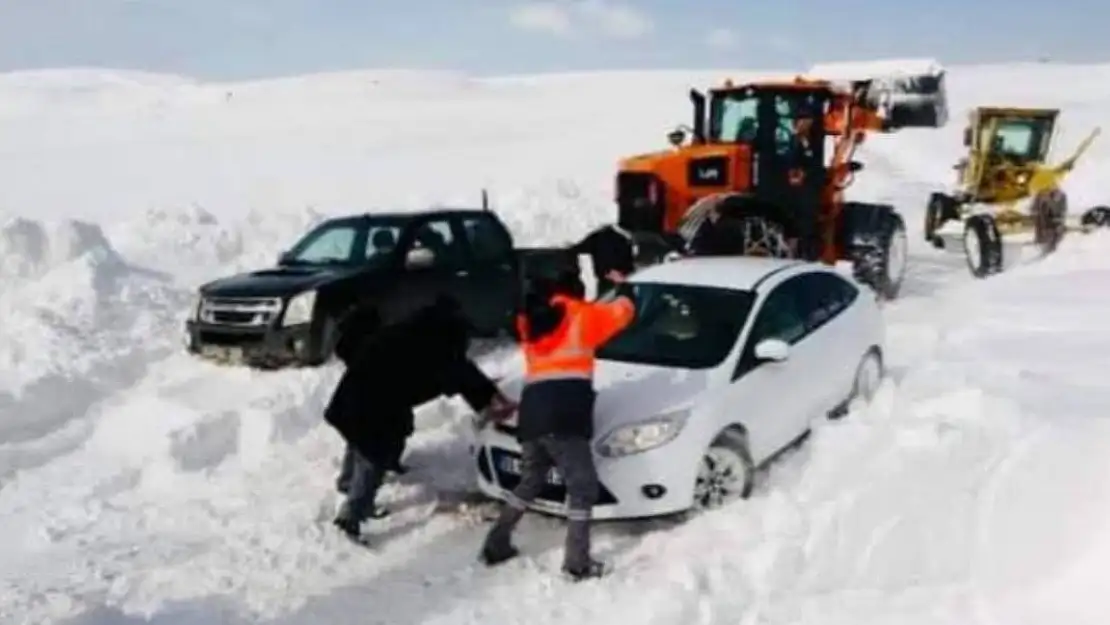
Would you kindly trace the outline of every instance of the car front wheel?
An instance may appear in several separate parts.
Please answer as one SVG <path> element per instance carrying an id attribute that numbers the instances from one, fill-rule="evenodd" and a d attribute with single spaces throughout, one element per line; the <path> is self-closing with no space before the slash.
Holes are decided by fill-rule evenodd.
<path id="1" fill-rule="evenodd" d="M 694 509 L 699 510 L 714 509 L 735 500 L 748 498 L 752 491 L 754 480 L 754 466 L 744 444 L 738 440 L 733 440 L 729 437 L 723 437 L 711 445 L 702 458 L 699 464 L 694 491 Z"/>

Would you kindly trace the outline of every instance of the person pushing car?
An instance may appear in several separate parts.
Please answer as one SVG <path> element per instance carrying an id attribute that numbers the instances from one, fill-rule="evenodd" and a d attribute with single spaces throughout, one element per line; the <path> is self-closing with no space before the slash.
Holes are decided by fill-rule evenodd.
<path id="1" fill-rule="evenodd" d="M 598 577 L 604 573 L 603 565 L 592 558 L 590 546 L 590 522 L 599 487 L 591 446 L 593 428 L 595 351 L 632 322 L 635 316 L 635 305 L 630 298 L 621 296 L 604 301 L 585 301 L 580 281 L 547 281 L 536 284 L 538 288 L 526 298 L 524 310 L 517 320 L 526 366 L 525 383 L 518 406 L 517 436 L 522 448 L 522 473 L 520 483 L 508 496 L 482 547 L 481 560 L 491 566 L 515 557 L 518 553 L 511 540 L 513 532 L 528 506 L 544 489 L 547 472 L 553 467 L 559 470 L 567 489 L 568 506 L 563 571 L 575 579 Z"/>
<path id="2" fill-rule="evenodd" d="M 348 446 L 346 474 L 339 477 L 347 498 L 333 523 L 350 538 L 363 541 L 359 527 L 364 520 L 384 516 L 387 512 L 376 505 L 375 500 L 386 471 L 397 466 L 408 438 L 414 431 L 414 408 L 441 396 L 460 395 L 476 411 L 495 419 L 509 414 L 516 408 L 467 354 L 470 328 L 457 302 L 445 297 L 401 321 L 382 327 L 373 307 L 356 308 L 343 322 L 335 354 L 348 366 L 325 410 L 324 419 L 341 434 Z"/>

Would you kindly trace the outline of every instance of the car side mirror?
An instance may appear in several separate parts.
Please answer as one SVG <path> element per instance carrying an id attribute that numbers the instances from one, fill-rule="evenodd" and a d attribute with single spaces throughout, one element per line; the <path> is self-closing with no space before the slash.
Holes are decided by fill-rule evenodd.
<path id="1" fill-rule="evenodd" d="M 405 258 L 405 265 L 406 269 L 418 269 L 430 267 L 434 264 L 435 256 L 433 252 L 426 248 L 417 248 L 409 251 Z"/>
<path id="2" fill-rule="evenodd" d="M 291 255 L 289 251 L 284 251 L 278 254 L 277 261 L 277 265 L 281 266 L 287 264 L 291 259 Z"/>
<path id="3" fill-rule="evenodd" d="M 778 362 L 785 361 L 789 355 L 789 345 L 781 339 L 770 338 L 760 341 L 755 347 L 754 354 L 757 359 L 761 361 L 771 361 Z"/>

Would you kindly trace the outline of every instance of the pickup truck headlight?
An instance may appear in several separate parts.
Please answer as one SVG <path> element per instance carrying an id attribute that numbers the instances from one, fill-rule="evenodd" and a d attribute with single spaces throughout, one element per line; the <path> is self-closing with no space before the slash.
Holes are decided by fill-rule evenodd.
<path id="1" fill-rule="evenodd" d="M 190 321 L 197 321 L 199 317 L 200 308 L 203 302 L 203 296 L 196 292 L 191 299 L 188 310 L 188 315 L 187 319 Z"/>
<path id="2" fill-rule="evenodd" d="M 665 414 L 640 422 L 620 427 L 607 434 L 597 445 L 597 450 L 600 455 L 613 458 L 636 454 L 656 448 L 670 442 L 680 433 L 689 415 L 688 409 Z"/>
<path id="3" fill-rule="evenodd" d="M 307 323 L 311 322 L 315 303 L 316 294 L 316 290 L 310 290 L 299 294 L 291 298 L 286 308 L 282 322 L 283 326 L 287 326 Z"/>

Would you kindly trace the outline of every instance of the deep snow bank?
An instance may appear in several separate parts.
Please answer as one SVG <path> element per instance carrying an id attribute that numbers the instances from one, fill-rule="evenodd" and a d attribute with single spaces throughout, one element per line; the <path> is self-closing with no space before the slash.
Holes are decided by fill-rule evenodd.
<path id="1" fill-rule="evenodd" d="M 88 413 L 96 402 L 138 381 L 153 363 L 181 350 L 184 316 L 198 284 L 231 271 L 272 263 L 277 251 L 290 244 L 321 216 L 311 211 L 281 214 L 249 212 L 222 220 L 196 207 L 182 210 L 150 211 L 106 226 L 77 220 L 14 218 L 0 226 L 0 317 L 4 319 L 0 342 L 0 481 L 78 443 L 89 432 Z"/>
<path id="2" fill-rule="evenodd" d="M 0 295 L 0 313 L 5 331 L 0 335 L 0 412 L 2 416 L 0 445 L 16 443 L 45 434 L 72 417 L 80 414 L 104 387 L 113 388 L 145 367 L 147 354 L 158 345 L 174 315 L 184 302 L 181 294 L 168 286 L 165 276 L 131 265 L 121 257 L 97 225 L 78 221 L 41 221 L 14 219 L 0 227 L 0 281 L 5 285 Z M 8 469 L 0 464 L 0 476 Z"/>

